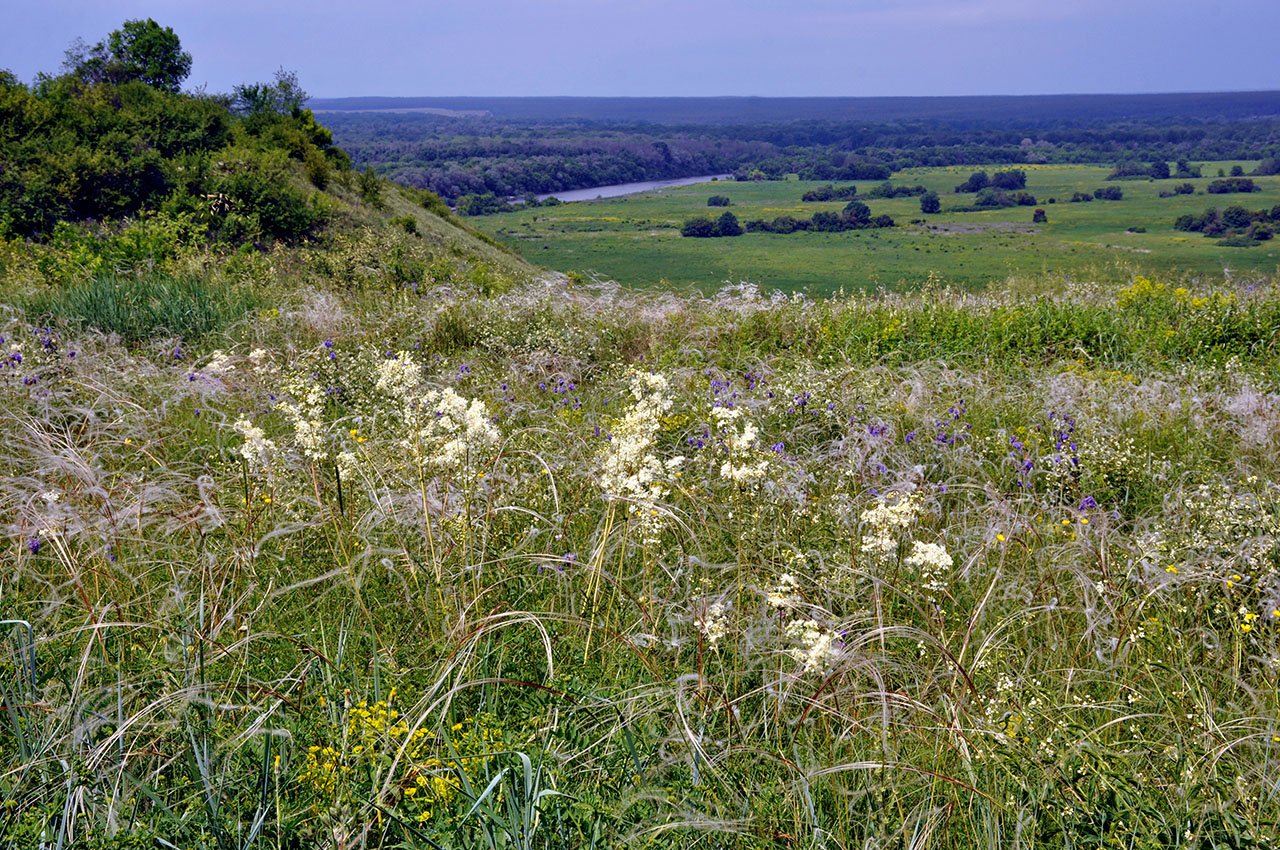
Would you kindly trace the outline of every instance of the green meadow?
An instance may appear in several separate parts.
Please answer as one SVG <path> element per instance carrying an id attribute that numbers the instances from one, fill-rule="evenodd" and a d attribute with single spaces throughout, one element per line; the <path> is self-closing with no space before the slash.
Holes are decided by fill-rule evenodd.
<path id="1" fill-rule="evenodd" d="M 1253 178 L 1263 191 L 1247 194 L 1209 195 L 1203 190 L 1219 172 L 1241 164 L 1248 173 L 1257 163 L 1205 163 L 1200 179 L 1106 181 L 1108 166 L 1018 165 L 1028 173 L 1027 189 L 1047 213 L 1047 223 L 1032 225 L 1033 207 L 1021 206 L 977 212 L 956 211 L 973 202 L 974 195 L 952 193 L 977 167 L 911 169 L 894 174 L 893 185 L 923 185 L 941 195 L 942 213 L 925 217 L 920 211 L 919 198 L 866 199 L 877 181 L 858 182 L 858 195 L 876 214 L 891 214 L 898 227 L 837 233 L 747 234 L 737 238 L 695 239 L 680 237 L 679 226 L 690 216 L 723 212 L 705 205 L 710 194 L 728 195 L 732 211 L 742 223 L 784 215 L 807 218 L 819 210 L 840 211 L 846 202 L 802 203 L 802 194 L 824 182 L 718 182 L 474 218 L 472 222 L 538 265 L 616 280 L 628 285 L 690 287 L 712 292 L 728 282 L 750 281 L 766 289 L 800 290 L 816 296 L 877 288 L 900 289 L 932 277 L 960 287 L 979 287 L 1014 276 L 1055 273 L 1123 284 L 1137 274 L 1164 278 L 1273 272 L 1280 266 L 1280 242 L 1245 248 L 1219 246 L 1214 239 L 1173 229 L 1176 216 L 1239 203 L 1253 211 L 1280 204 L 1280 177 Z M 1074 193 L 1118 185 L 1125 195 L 1120 201 L 1067 202 Z M 1197 193 L 1163 198 L 1158 195 L 1185 181 L 1194 184 Z"/>

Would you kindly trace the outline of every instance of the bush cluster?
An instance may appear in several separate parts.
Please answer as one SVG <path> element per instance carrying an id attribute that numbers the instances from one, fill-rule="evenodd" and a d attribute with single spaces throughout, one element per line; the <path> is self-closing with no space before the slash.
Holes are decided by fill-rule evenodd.
<path id="1" fill-rule="evenodd" d="M 802 197 L 802 202 L 819 202 L 841 200 L 849 201 L 854 199 L 857 194 L 857 187 L 853 184 L 837 187 L 828 183 L 828 185 L 806 191 Z"/>
<path id="2" fill-rule="evenodd" d="M 1202 214 L 1183 214 L 1174 221 L 1175 229 L 1188 232 L 1199 232 L 1211 237 L 1223 237 L 1226 241 L 1219 243 L 1231 247 L 1246 247 L 1272 238 L 1275 228 L 1280 225 L 1280 204 L 1268 210 L 1251 211 L 1242 206 L 1235 205 L 1224 208 L 1207 208 Z"/>
<path id="3" fill-rule="evenodd" d="M 771 220 L 756 219 L 746 223 L 746 232 L 764 232 L 785 234 L 798 231 L 837 232 L 860 229 L 894 227 L 895 223 L 891 216 L 884 214 L 873 216 L 868 206 L 858 201 L 851 201 L 840 213 L 825 211 L 817 212 L 809 220 L 790 216 L 778 216 Z"/>
<path id="4" fill-rule="evenodd" d="M 1004 171 L 998 171 L 989 176 L 984 170 L 972 173 L 966 182 L 955 187 L 955 193 L 969 193 L 980 192 L 989 188 L 997 190 L 1018 190 L 1025 189 L 1026 183 L 1026 172 L 1020 169 L 1013 169 Z"/>
<path id="5" fill-rule="evenodd" d="M 706 216 L 696 216 L 685 221 L 681 228 L 681 235 L 687 237 L 701 238 L 732 237 L 741 235 L 744 231 L 736 216 L 730 212 L 726 211 L 714 220 Z"/>
<path id="6" fill-rule="evenodd" d="M 69 61 L 70 69 L 60 76 L 43 76 L 30 88 L 6 72 L 0 74 L 0 164 L 0 237 L 48 238 L 58 222 L 108 221 L 149 214 L 188 218 L 201 225 L 208 240 L 233 244 L 298 239 L 310 234 L 326 219 L 325 207 L 306 192 L 294 173 L 305 173 L 314 187 L 325 187 L 333 171 L 348 168 L 347 156 L 332 145 L 332 136 L 303 105 L 306 98 L 293 75 L 280 72 L 273 83 L 238 86 L 230 96 L 180 93 L 174 76 L 184 67 L 179 60 L 145 62 L 136 58 L 126 61 L 100 51 L 104 67 L 91 57 Z"/>
<path id="7" fill-rule="evenodd" d="M 1250 193 L 1262 190 L 1252 179 L 1241 177 L 1230 177 L 1223 179 L 1216 179 L 1210 182 L 1206 190 L 1210 194 Z"/>

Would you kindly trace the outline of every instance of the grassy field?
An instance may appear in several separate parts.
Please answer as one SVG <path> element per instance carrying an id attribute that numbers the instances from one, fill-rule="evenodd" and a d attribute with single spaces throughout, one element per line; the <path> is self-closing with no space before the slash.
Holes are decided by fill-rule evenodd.
<path id="1" fill-rule="evenodd" d="M 1276 277 L 1211 281 L 1188 289 L 1140 278 L 1122 288 L 1034 276 L 979 293 L 946 290 L 821 300 L 760 297 L 751 287 L 705 299 L 556 280 L 523 282 L 373 222 L 324 249 L 274 252 L 245 268 L 198 274 L 214 258 L 184 255 L 84 291 L 7 279 L 0 403 L 0 509 L 8 567 L 0 575 L 0 847 L 82 850 L 304 848 L 940 848 L 1272 848 L 1280 823 L 1280 298 Z M 167 300 L 205 306 L 176 339 Z"/>
<path id="2" fill-rule="evenodd" d="M 1203 164 L 1204 178 L 1190 181 L 1104 181 L 1110 169 L 1090 166 L 1020 166 L 1028 172 L 1027 189 L 1047 212 L 1048 223 L 1032 226 L 1032 207 L 958 213 L 947 210 L 971 202 L 974 196 L 950 193 L 975 167 L 907 170 L 894 176 L 894 185 L 924 185 L 942 195 L 943 213 L 926 217 L 920 213 L 918 197 L 867 201 L 874 214 L 890 213 L 898 228 L 839 233 L 749 234 L 733 239 L 690 239 L 679 236 L 679 226 L 688 217 L 715 211 L 704 206 L 710 194 L 727 194 L 740 221 L 786 215 L 809 218 L 816 210 L 840 211 L 845 202 L 801 203 L 805 190 L 821 184 L 791 182 L 717 183 L 477 218 L 472 222 L 542 267 L 577 271 L 638 286 L 671 285 L 713 291 L 727 282 L 751 281 L 765 288 L 825 295 L 839 291 L 911 287 L 931 277 L 962 287 L 980 287 L 1013 276 L 1062 274 L 1119 283 L 1139 273 L 1164 277 L 1269 273 L 1280 267 L 1280 242 L 1249 248 L 1227 248 L 1199 234 L 1179 232 L 1172 227 L 1177 215 L 1236 204 L 1259 210 L 1280 204 L 1280 177 L 1256 178 L 1264 191 L 1245 195 L 1207 195 L 1202 192 L 1220 167 L 1230 171 L 1231 162 Z M 1106 186 L 1120 186 L 1123 200 L 1064 203 L 1074 193 Z M 1192 181 L 1199 193 L 1160 199 L 1159 192 Z M 857 183 L 861 195 L 876 184 Z M 1146 233 L 1125 232 L 1143 226 Z"/>

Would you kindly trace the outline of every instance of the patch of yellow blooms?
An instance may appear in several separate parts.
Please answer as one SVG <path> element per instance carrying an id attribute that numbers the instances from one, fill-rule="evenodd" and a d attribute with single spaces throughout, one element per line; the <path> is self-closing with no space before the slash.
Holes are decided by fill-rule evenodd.
<path id="1" fill-rule="evenodd" d="M 502 748 L 502 733 L 487 716 L 454 724 L 447 735 L 411 726 L 391 704 L 395 695 L 394 687 L 386 700 L 370 704 L 363 700 L 348 709 L 342 745 L 313 745 L 307 750 L 298 779 L 327 800 L 329 809 L 339 809 L 339 798 L 360 784 L 386 779 L 385 769 L 394 770 L 394 779 L 386 786 L 392 789 L 384 803 L 398 808 L 418 823 L 425 823 L 451 803 L 463 788 L 462 775 L 475 784 L 492 753 Z"/>

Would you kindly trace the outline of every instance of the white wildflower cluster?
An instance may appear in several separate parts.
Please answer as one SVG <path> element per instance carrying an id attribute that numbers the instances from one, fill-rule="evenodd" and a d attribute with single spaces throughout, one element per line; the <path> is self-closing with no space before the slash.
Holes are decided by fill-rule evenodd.
<path id="1" fill-rule="evenodd" d="M 323 420 L 322 415 L 325 397 L 322 389 L 313 381 L 301 376 L 296 376 L 284 386 L 289 396 L 278 402 L 276 406 L 290 422 L 294 430 L 294 443 L 305 457 L 314 462 L 323 462 L 328 456 L 325 445 Z"/>
<path id="2" fill-rule="evenodd" d="M 230 355 L 220 349 L 213 351 L 201 371 L 207 376 L 215 378 L 221 377 L 235 370 L 234 363 Z"/>
<path id="3" fill-rule="evenodd" d="M 792 620 L 786 627 L 785 633 L 787 638 L 793 641 L 794 645 L 787 649 L 787 654 L 801 664 L 803 673 L 811 673 L 821 676 L 829 675 L 835 668 L 843 648 L 840 638 L 833 630 L 825 629 L 814 619 Z"/>
<path id="4" fill-rule="evenodd" d="M 432 390 L 413 398 L 405 406 L 403 414 L 408 433 L 402 443 L 416 460 L 445 472 L 458 473 L 467 478 L 474 477 L 490 453 L 500 442 L 500 434 L 493 422 L 486 404 L 481 399 L 467 399 L 450 388 Z"/>
<path id="5" fill-rule="evenodd" d="M 742 408 L 714 407 L 711 412 L 721 448 L 725 457 L 719 471 L 720 477 L 742 487 L 754 487 L 767 477 L 769 465 L 769 455 L 758 447 L 759 432 L 755 424 L 744 417 Z"/>
<path id="6" fill-rule="evenodd" d="M 779 577 L 778 582 L 766 594 L 766 601 L 770 608 L 779 612 L 798 607 L 802 601 L 799 581 L 795 576 L 789 573 L 785 573 Z"/>
<path id="7" fill-rule="evenodd" d="M 928 602 L 937 603 L 946 587 L 945 579 L 952 568 L 952 557 L 947 551 L 944 545 L 917 541 L 913 541 L 911 553 L 905 558 L 905 565 L 916 568 L 920 578 L 920 585 Z"/>
<path id="8" fill-rule="evenodd" d="M 242 416 L 234 425 L 235 430 L 241 434 L 244 440 L 238 451 L 250 470 L 257 472 L 269 468 L 276 451 L 276 445 L 266 437 L 263 430 Z"/>
<path id="9" fill-rule="evenodd" d="M 402 400 L 409 398 L 420 383 L 420 368 L 407 351 L 401 351 L 393 358 L 382 359 L 377 365 L 375 371 L 375 387 L 378 391 Z"/>
<path id="10" fill-rule="evenodd" d="M 700 632 L 711 650 L 718 651 L 720 641 L 727 635 L 727 616 L 729 605 L 723 602 L 716 602 L 706 607 L 697 624 Z"/>
<path id="11" fill-rule="evenodd" d="M 1219 572 L 1228 590 L 1237 585 L 1246 584 L 1262 588 L 1272 585 L 1280 586 L 1280 577 L 1273 564 L 1272 555 L 1280 538 L 1280 515 L 1273 509 L 1278 496 L 1276 485 L 1251 477 L 1227 486 L 1202 484 L 1187 493 L 1167 511 L 1162 524 L 1138 540 L 1136 558 L 1146 574 L 1165 580 L 1176 580 L 1184 575 L 1185 565 L 1194 564 L 1197 570 L 1213 570 Z"/>
<path id="12" fill-rule="evenodd" d="M 878 497 L 875 505 L 862 511 L 860 519 L 866 531 L 861 540 L 861 552 L 870 559 L 881 561 L 891 558 L 896 550 L 901 533 L 915 521 L 919 511 L 919 497 L 914 494 L 899 494 Z"/>
<path id="13" fill-rule="evenodd" d="M 468 478 L 476 477 L 488 454 L 502 439 L 483 400 L 463 397 L 451 388 L 420 391 L 420 368 L 408 352 L 401 351 L 396 356 L 379 360 L 375 370 L 375 389 L 398 401 L 405 432 L 401 445 L 417 463 Z"/>
<path id="14" fill-rule="evenodd" d="M 645 543 L 655 543 L 664 525 L 657 507 L 658 503 L 669 491 L 665 483 L 684 461 L 683 457 L 672 458 L 664 464 L 653 452 L 662 417 L 671 409 L 672 402 L 666 393 L 668 386 L 666 378 L 660 374 L 637 372 L 631 377 L 631 392 L 636 402 L 612 428 L 612 439 L 604 453 L 600 477 L 602 489 L 608 498 L 627 501 L 629 514 L 638 520 Z"/>

